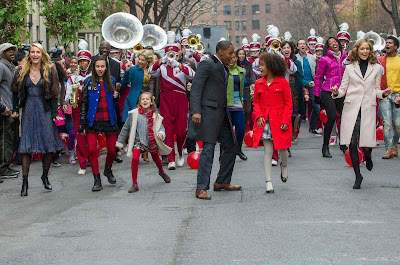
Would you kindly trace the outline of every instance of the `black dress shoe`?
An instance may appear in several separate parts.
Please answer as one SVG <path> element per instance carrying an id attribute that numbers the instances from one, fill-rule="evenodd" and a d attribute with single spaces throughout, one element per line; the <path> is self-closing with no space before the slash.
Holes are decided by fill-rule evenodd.
<path id="1" fill-rule="evenodd" d="M 23 181 L 21 190 L 21 194 L 22 198 L 24 196 L 28 196 L 28 176 L 23 176 Z"/>
<path id="2" fill-rule="evenodd" d="M 356 179 L 355 182 L 353 186 L 353 189 L 358 189 L 362 188 L 360 187 L 363 180 L 363 178 L 361 174 L 357 176 L 356 175 Z"/>
<path id="3" fill-rule="evenodd" d="M 122 163 L 123 161 L 121 155 L 116 154 L 115 159 L 116 162 L 118 163 Z"/>
<path id="4" fill-rule="evenodd" d="M 332 158 L 332 156 L 329 151 L 329 146 L 323 145 L 322 149 L 322 153 L 323 157 Z"/>
<path id="5" fill-rule="evenodd" d="M 340 149 L 343 153 L 344 155 L 347 150 L 348 149 L 346 145 L 340 145 Z"/>
<path id="6" fill-rule="evenodd" d="M 367 158 L 366 159 L 366 168 L 370 171 L 372 171 L 373 167 L 373 163 L 371 157 Z"/>
<path id="7" fill-rule="evenodd" d="M 50 171 L 46 170 L 43 170 L 43 173 L 41 179 L 43 183 L 45 189 L 50 190 L 52 190 L 52 187 L 50 183 L 49 184 L 48 176 L 48 172 Z"/>

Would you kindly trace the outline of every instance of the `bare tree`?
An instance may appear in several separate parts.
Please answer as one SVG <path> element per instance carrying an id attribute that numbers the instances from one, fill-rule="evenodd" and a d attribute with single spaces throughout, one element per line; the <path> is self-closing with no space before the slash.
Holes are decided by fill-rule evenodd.
<path id="1" fill-rule="evenodd" d="M 381 5 L 385 11 L 389 14 L 392 20 L 397 33 L 398 35 L 400 32 L 400 21 L 398 7 L 397 0 L 391 0 L 389 1 L 391 5 L 391 9 L 390 10 L 384 0 L 380 0 Z"/>

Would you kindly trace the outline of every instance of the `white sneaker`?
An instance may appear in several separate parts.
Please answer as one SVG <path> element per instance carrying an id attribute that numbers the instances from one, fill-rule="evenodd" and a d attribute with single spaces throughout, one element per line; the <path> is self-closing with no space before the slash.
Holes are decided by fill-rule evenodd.
<path id="1" fill-rule="evenodd" d="M 183 167 L 185 159 L 183 158 L 185 157 L 180 156 L 177 158 L 176 165 L 179 167 Z"/>
<path id="2" fill-rule="evenodd" d="M 186 147 L 184 150 L 183 148 L 183 153 L 184 155 L 188 155 L 188 152 Z"/>
<path id="3" fill-rule="evenodd" d="M 168 169 L 171 170 L 175 170 L 176 169 L 176 165 L 175 162 L 170 162 L 168 165 Z"/>
<path id="4" fill-rule="evenodd" d="M 336 136 L 331 136 L 329 142 L 329 146 L 335 146 L 336 144 Z"/>
<path id="5" fill-rule="evenodd" d="M 272 159 L 272 166 L 277 166 L 278 164 L 278 162 L 276 160 Z"/>
<path id="6" fill-rule="evenodd" d="M 318 134 L 322 136 L 323 130 L 324 129 L 320 128 L 316 130 Z"/>
<path id="7" fill-rule="evenodd" d="M 267 181 L 266 184 L 266 193 L 274 193 L 274 189 L 273 188 L 272 183 L 271 181 Z"/>
<path id="8" fill-rule="evenodd" d="M 78 175 L 85 175 L 86 171 L 86 169 L 82 169 L 80 168 L 78 172 Z"/>

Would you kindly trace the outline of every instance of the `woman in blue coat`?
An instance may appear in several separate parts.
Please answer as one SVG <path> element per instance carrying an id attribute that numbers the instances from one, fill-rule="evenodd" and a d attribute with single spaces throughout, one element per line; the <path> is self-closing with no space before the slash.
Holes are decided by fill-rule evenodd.
<path id="1" fill-rule="evenodd" d="M 128 112 L 136 107 L 139 96 L 142 91 L 150 92 L 154 95 L 153 91 L 154 87 L 155 81 L 148 73 L 148 69 L 153 63 L 153 52 L 149 50 L 137 53 L 138 64 L 134 66 L 127 65 L 126 70 L 123 76 L 122 87 L 125 87 L 130 84 L 131 86 L 129 93 L 126 99 L 123 111 L 122 122 L 126 123 L 125 122 L 128 116 Z"/>

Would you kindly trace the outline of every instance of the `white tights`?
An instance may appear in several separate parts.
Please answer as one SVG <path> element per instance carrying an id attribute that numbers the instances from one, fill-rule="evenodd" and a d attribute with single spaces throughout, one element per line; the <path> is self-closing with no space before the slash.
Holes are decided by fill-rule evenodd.
<path id="1" fill-rule="evenodd" d="M 274 149 L 273 148 L 273 141 L 271 140 L 263 140 L 264 148 L 264 164 L 266 179 L 266 181 L 270 182 L 271 181 L 272 161 L 272 157 Z M 288 162 L 288 153 L 287 149 L 281 149 L 283 150 L 278 150 L 278 153 L 281 160 L 282 166 L 282 175 L 284 178 L 288 176 L 287 168 Z"/>

